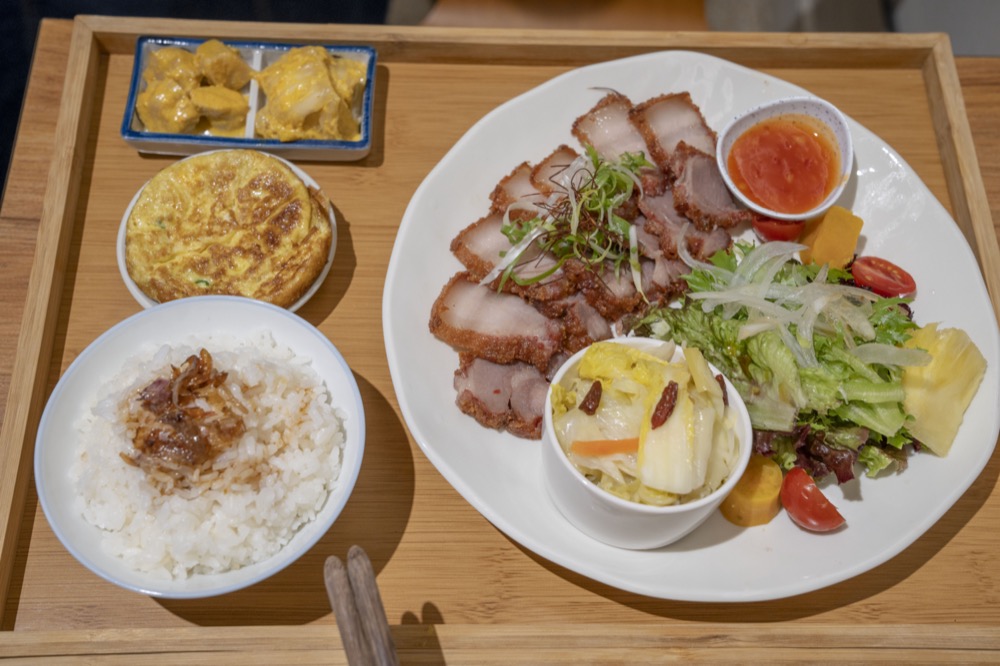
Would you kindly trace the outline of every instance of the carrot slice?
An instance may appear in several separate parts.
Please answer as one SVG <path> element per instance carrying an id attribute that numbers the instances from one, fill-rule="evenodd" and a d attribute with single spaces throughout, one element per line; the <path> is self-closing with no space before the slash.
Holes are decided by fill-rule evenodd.
<path id="1" fill-rule="evenodd" d="M 586 456 L 604 456 L 623 453 L 625 454 L 638 452 L 639 438 L 634 436 L 633 438 L 589 440 L 576 440 L 571 443 L 570 450 L 577 455 Z"/>

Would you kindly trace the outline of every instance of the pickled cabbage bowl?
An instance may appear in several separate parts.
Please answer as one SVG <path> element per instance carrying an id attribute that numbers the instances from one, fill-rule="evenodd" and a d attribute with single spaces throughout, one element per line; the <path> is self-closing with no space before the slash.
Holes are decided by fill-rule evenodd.
<path id="1" fill-rule="evenodd" d="M 579 530 L 606 544 L 627 549 L 651 549 L 669 545 L 693 531 L 714 512 L 745 471 L 752 451 L 752 430 L 747 409 L 735 388 L 695 348 L 685 350 L 669 342 L 646 338 L 630 337 L 595 343 L 571 357 L 554 376 L 546 400 L 543 428 L 543 477 L 548 493 L 561 514 Z"/>

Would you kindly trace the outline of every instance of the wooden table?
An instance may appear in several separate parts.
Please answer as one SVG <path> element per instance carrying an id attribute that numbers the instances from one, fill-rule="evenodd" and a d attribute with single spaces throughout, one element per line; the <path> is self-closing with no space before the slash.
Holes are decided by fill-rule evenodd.
<path id="1" fill-rule="evenodd" d="M 393 634 L 404 663 L 659 662 L 674 659 L 725 661 L 774 660 L 883 660 L 993 662 L 1000 660 L 1000 459 L 996 454 L 976 483 L 936 525 L 905 552 L 872 571 L 820 591 L 783 600 L 743 604 L 703 604 L 654 600 L 601 585 L 545 561 L 506 538 L 458 495 L 412 443 L 398 410 L 381 342 L 381 291 L 396 226 L 415 187 L 468 125 L 497 104 L 572 66 L 572 62 L 514 63 L 528 75 L 482 82 L 472 66 L 451 63 L 440 45 L 452 40 L 503 40 L 495 34 L 431 29 L 324 29 L 320 26 L 303 31 L 302 36 L 417 40 L 421 56 L 440 65 L 428 73 L 411 51 L 385 49 L 377 103 L 385 109 L 382 142 L 361 167 L 317 168 L 344 221 L 338 262 L 320 295 L 301 312 L 309 320 L 322 323 L 355 371 L 368 412 L 368 449 L 357 489 L 334 531 L 296 567 L 250 589 L 221 598 L 196 601 L 159 601 L 116 588 L 84 570 L 52 535 L 29 487 L 19 533 L 4 535 L 16 558 L 0 632 L 0 656 L 67 664 L 90 655 L 117 655 L 117 663 L 170 662 L 188 658 L 197 663 L 345 663 L 322 585 L 322 562 L 329 553 L 343 557 L 351 543 L 363 544 L 373 560 Z M 0 397 L 8 395 L 22 321 L 44 304 L 26 300 L 50 166 L 71 156 L 53 137 L 69 59 L 73 22 L 48 20 L 42 24 L 0 219 Z M 113 323 L 138 310 L 103 254 L 90 252 L 87 233 L 73 237 L 54 345 L 63 369 L 84 344 Z M 169 159 L 140 159 L 116 136 L 123 91 L 98 88 L 104 96 L 83 167 L 117 182 L 98 193 L 82 182 L 81 214 L 117 220 L 133 191 Z M 956 63 L 992 220 L 1000 219 L 1000 59 L 961 59 Z M 898 149 L 947 207 L 946 169 L 932 141 L 908 142 L 913 126 L 893 124 L 859 94 L 851 98 L 849 112 Z M 822 82 L 791 66 L 770 71 L 826 95 L 878 72 L 835 71 Z M 72 295 L 75 275 L 93 275 L 107 295 L 90 299 L 105 319 L 85 324 Z M 394 107 L 399 98 L 414 99 L 444 71 L 459 84 L 422 106 Z M 128 69 L 119 59 L 102 66 L 101 76 L 120 84 Z M 837 48 L 835 38 L 796 35 L 787 43 Z M 461 122 L 448 124 L 432 118 L 443 105 L 458 111 Z M 527 30 L 521 37 L 529 44 L 565 38 Z M 591 33 L 589 38 L 629 44 L 622 35 Z M 210 35 L 238 34 L 239 26 L 218 24 Z M 670 36 L 670 43 L 695 45 L 696 37 Z M 60 372 L 58 362 L 46 377 L 50 389 Z M 370 193 L 364 198 L 350 194 L 359 187 Z M 761 38 L 728 36 L 748 44 Z M 0 468 L 6 483 L 16 472 Z M 631 41 L 657 41 L 647 33 Z M 463 85 L 482 94 L 462 94 Z"/>

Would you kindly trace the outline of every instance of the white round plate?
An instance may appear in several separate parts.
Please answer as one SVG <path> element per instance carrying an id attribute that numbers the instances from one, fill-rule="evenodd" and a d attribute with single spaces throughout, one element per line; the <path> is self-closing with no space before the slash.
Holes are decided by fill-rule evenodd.
<path id="1" fill-rule="evenodd" d="M 50 396 L 39 424 L 34 453 L 35 481 L 40 504 L 56 536 L 77 560 L 96 574 L 127 589 L 163 598 L 197 598 L 223 594 L 252 585 L 287 567 L 310 548 L 329 530 L 348 500 L 360 470 L 365 444 L 365 416 L 359 390 L 350 368 L 334 345 L 315 327 L 289 311 L 257 300 L 230 296 L 199 296 L 172 301 L 140 312 L 112 327 L 87 347 L 66 370 Z M 96 402 L 99 390 L 120 371 L 126 361 L 137 354 L 154 352 L 163 344 L 186 344 L 192 337 L 213 334 L 246 340 L 260 330 L 270 331 L 275 342 L 311 360 L 311 366 L 327 384 L 333 403 L 344 415 L 345 439 L 338 481 L 318 515 L 296 533 L 292 540 L 272 557 L 247 567 L 215 575 L 197 575 L 181 580 L 155 579 L 126 567 L 122 561 L 101 548 L 102 531 L 88 522 L 74 508 L 75 491 L 69 477 L 69 465 L 79 440 L 75 429 L 86 409 Z"/>
<path id="2" fill-rule="evenodd" d="M 129 274 L 126 262 L 126 232 L 127 222 L 148 181 L 135 194 L 126 209 L 122 218 L 116 240 L 116 255 L 120 274 L 130 294 L 144 308 L 150 308 L 159 303 L 143 292 Z M 319 275 L 307 291 L 297 301 L 287 308 L 290 312 L 295 312 L 311 299 L 319 289 L 327 276 L 332 266 L 337 246 L 337 221 L 332 201 L 327 208 L 332 233 L 331 244 L 326 262 Z M 284 163 L 302 180 L 306 187 L 321 191 L 319 184 L 303 170 L 283 157 L 268 153 L 268 155 Z M 208 151 L 184 158 L 189 159 L 217 151 Z"/>
<path id="3" fill-rule="evenodd" d="M 528 549 L 572 571 L 617 588 L 657 598 L 711 602 L 753 601 L 780 598 L 820 589 L 872 569 L 902 551 L 932 526 L 974 482 L 992 455 L 1000 427 L 998 358 L 1000 343 L 995 317 L 976 259 L 953 220 L 898 153 L 850 118 L 856 156 L 855 187 L 848 186 L 840 202 L 864 219 L 863 251 L 898 263 L 911 273 L 919 286 L 914 308 L 918 323 L 938 322 L 966 330 L 988 361 L 987 372 L 948 457 L 941 459 L 929 453 L 913 456 L 905 472 L 876 479 L 863 478 L 824 490 L 848 520 L 846 529 L 820 536 L 797 528 L 783 513 L 766 526 L 739 529 L 716 513 L 697 532 L 663 549 L 641 552 L 610 548 L 582 534 L 561 517 L 542 486 L 540 443 L 485 429 L 457 409 L 452 379 L 459 362 L 455 351 L 429 334 L 428 323 L 432 303 L 450 277 L 462 268 L 449 250 L 449 242 L 459 231 L 488 212 L 489 194 L 502 177 L 523 160 L 538 162 L 561 143 L 578 146 L 570 131 L 573 120 L 591 108 L 610 87 L 638 102 L 662 93 L 688 91 L 714 129 L 741 111 L 779 97 L 810 94 L 797 86 L 714 57 L 682 51 L 654 53 L 591 66 L 566 73 L 493 110 L 460 139 L 417 189 L 400 225 L 389 266 L 383 300 L 384 335 L 391 376 L 404 419 L 421 450 L 458 492 L 500 530 Z"/>

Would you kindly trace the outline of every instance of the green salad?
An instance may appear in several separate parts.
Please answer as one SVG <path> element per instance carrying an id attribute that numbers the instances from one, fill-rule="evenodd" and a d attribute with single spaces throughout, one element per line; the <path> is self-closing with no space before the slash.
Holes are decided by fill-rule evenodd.
<path id="1" fill-rule="evenodd" d="M 758 246 L 738 241 L 729 251 L 717 253 L 709 263 L 684 258 L 693 270 L 685 277 L 690 290 L 680 304 L 650 310 L 635 327 L 634 332 L 700 349 L 708 360 L 724 372 L 743 397 L 751 414 L 757 451 L 773 456 L 785 470 L 803 466 L 815 479 L 834 473 L 840 483 L 853 478 L 854 462 L 862 463 L 867 475 L 873 476 L 895 464 L 902 467 L 914 440 L 907 428 L 909 419 L 904 407 L 903 368 L 928 364 L 931 356 L 924 350 L 902 346 L 918 327 L 912 320 L 907 298 L 884 298 L 852 284 L 850 272 L 823 266 L 801 264 L 794 257 L 803 246 L 789 242 L 771 242 Z"/>

